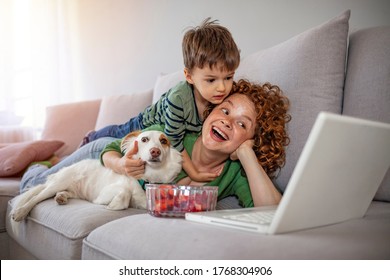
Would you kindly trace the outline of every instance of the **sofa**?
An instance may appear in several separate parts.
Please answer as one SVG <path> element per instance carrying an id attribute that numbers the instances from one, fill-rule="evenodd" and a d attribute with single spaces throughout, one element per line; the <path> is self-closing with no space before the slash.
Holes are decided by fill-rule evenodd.
<path id="1" fill-rule="evenodd" d="M 66 205 L 58 206 L 52 198 L 39 203 L 31 212 L 25 221 L 15 224 L 10 221 L 9 213 L 13 206 L 13 197 L 18 196 L 20 175 L 9 175 L 0 177 L 0 233 L 1 259 L 83 259 L 90 260 L 113 259 L 133 260 L 150 259 L 172 260 L 275 259 L 390 259 L 390 171 L 388 171 L 377 191 L 365 217 L 331 225 L 277 235 L 266 235 L 196 223 L 179 218 L 157 218 L 142 210 L 129 208 L 121 211 L 111 211 L 83 200 L 73 199 Z M 243 57 L 234 79 L 243 78 L 260 83 L 269 82 L 279 85 L 291 102 L 290 112 L 292 119 L 287 128 L 290 136 L 286 162 L 274 181 L 275 185 L 283 193 L 318 113 L 324 111 L 390 123 L 390 26 L 373 27 L 350 31 L 349 26 L 350 11 L 348 10 L 322 24 L 305 31 L 275 46 Z M 58 141 L 52 152 L 63 158 L 75 150 L 87 131 L 100 128 L 108 124 L 124 122 L 158 99 L 163 92 L 184 78 L 182 71 L 160 75 L 148 91 L 121 95 L 107 95 L 101 99 L 50 106 L 46 112 L 46 122 L 40 139 L 5 145 L 0 150 L 0 154 L 18 145 L 17 150 L 38 142 L 44 147 L 50 143 Z M 240 207 L 235 196 L 218 202 L 218 209 Z"/>

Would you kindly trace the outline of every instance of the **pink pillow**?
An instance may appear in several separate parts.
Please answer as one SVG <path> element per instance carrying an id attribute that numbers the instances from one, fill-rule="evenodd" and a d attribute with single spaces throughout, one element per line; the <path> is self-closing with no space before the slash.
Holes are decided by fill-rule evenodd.
<path id="1" fill-rule="evenodd" d="M 35 141 L 30 141 L 26 142 L 14 143 L 8 145 L 0 149 L 0 176 L 5 177 L 18 175 L 21 172 L 31 163 L 37 161 L 43 161 L 48 159 L 60 148 L 64 145 L 64 142 L 56 140 L 49 141 L 45 140 L 39 140 Z"/>
<path id="2" fill-rule="evenodd" d="M 83 101 L 51 106 L 46 109 L 46 120 L 41 139 L 46 140 L 61 140 L 66 144 L 56 153 L 60 158 L 69 155 L 77 149 L 80 143 L 87 132 L 94 129 L 100 106 L 100 100 L 94 100 L 92 101 Z"/>

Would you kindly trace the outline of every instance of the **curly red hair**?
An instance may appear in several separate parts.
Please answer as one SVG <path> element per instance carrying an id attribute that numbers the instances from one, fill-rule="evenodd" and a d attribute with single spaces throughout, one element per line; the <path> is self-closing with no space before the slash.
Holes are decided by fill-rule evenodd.
<path id="1" fill-rule="evenodd" d="M 253 83 L 242 79 L 234 83 L 231 94 L 239 93 L 247 96 L 252 101 L 255 106 L 256 114 L 256 124 L 253 149 L 257 157 L 259 163 L 270 178 L 276 177 L 277 173 L 285 163 L 286 153 L 285 148 L 289 143 L 289 138 L 286 131 L 286 124 L 291 120 L 291 116 L 287 112 L 289 108 L 289 101 L 278 86 L 269 83 L 259 84 Z M 213 107 L 210 107 L 205 113 L 205 117 L 209 114 Z"/>

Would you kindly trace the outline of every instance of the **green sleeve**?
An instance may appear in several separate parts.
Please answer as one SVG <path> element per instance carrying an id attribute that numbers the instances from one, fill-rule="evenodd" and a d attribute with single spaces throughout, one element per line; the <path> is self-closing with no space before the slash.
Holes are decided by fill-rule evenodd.
<path id="1" fill-rule="evenodd" d="M 120 149 L 122 139 L 119 139 L 114 141 L 109 144 L 108 143 L 102 152 L 101 151 L 100 157 L 100 161 L 103 166 L 104 166 L 103 157 L 103 155 L 107 152 L 111 151 L 115 151 L 123 155 L 122 151 L 121 153 L 121 147 Z"/>
<path id="2" fill-rule="evenodd" d="M 254 207 L 253 199 L 251 193 L 248 180 L 246 176 L 242 174 L 241 175 L 242 171 L 240 170 L 241 171 L 237 172 L 236 176 L 232 182 L 234 195 L 235 194 L 238 198 L 240 203 L 243 207 Z"/>
<path id="3" fill-rule="evenodd" d="M 227 160 L 223 171 L 219 177 L 215 181 L 211 182 L 219 187 L 219 199 L 225 198 L 225 197 L 233 195 L 237 196 L 239 200 L 241 206 L 246 207 L 252 207 L 254 206 L 248 180 L 246 176 L 242 171 L 242 167 L 239 161 L 233 161 Z"/>
<path id="4" fill-rule="evenodd" d="M 248 180 L 246 176 L 242 171 L 242 166 L 239 161 L 232 161 L 228 159 L 225 163 L 223 170 L 220 175 L 220 176 L 211 182 L 210 182 L 205 185 L 212 186 L 218 186 L 218 200 L 222 199 L 226 197 L 234 195 L 238 197 L 240 205 L 244 207 L 253 207 L 254 205 L 250 189 Z M 188 154 L 192 156 L 193 147 L 195 143 L 198 136 L 197 134 L 186 134 L 184 141 L 184 146 Z M 183 170 L 178 176 L 175 181 L 177 182 L 182 179 L 188 176 Z"/>

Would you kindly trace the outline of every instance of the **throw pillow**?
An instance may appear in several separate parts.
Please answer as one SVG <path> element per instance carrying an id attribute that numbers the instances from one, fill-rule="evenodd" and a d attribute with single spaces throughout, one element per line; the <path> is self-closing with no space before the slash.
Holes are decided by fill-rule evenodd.
<path id="1" fill-rule="evenodd" d="M 390 123 L 390 47 L 390 26 L 382 26 L 363 29 L 355 32 L 350 35 L 350 40 L 348 54 L 348 62 L 344 93 L 344 99 L 343 114 L 383 122 Z M 386 201 L 390 202 L 390 168 L 378 191 L 375 196 L 375 200 Z"/>
<path id="2" fill-rule="evenodd" d="M 55 140 L 50 141 L 44 140 L 39 140 L 37 141 L 32 141 L 16 143 L 10 144 L 0 149 L 0 176 L 5 177 L 14 176 L 22 171 L 31 163 L 37 161 L 43 161 L 48 159 L 60 148 L 64 145 L 64 142 Z"/>
<path id="3" fill-rule="evenodd" d="M 65 143 L 61 149 L 56 154 L 61 158 L 67 156 L 77 149 L 83 138 L 87 132 L 95 128 L 96 121 L 98 114 L 101 100 L 95 100 L 93 101 L 87 101 L 70 103 L 51 106 L 46 109 L 46 120 L 42 134 L 41 139 L 46 140 L 51 140 L 60 139 Z"/>
<path id="4" fill-rule="evenodd" d="M 125 95 L 116 95 L 103 97 L 100 107 L 100 109 L 96 124 L 95 129 L 96 130 L 100 129 L 108 125 L 117 124 L 121 124 L 126 122 L 132 117 L 136 116 L 148 106 L 152 103 L 152 90 L 148 90 L 148 91 Z"/>
<path id="5" fill-rule="evenodd" d="M 341 114 L 343 89 L 345 74 L 346 56 L 350 11 L 348 10 L 335 18 L 323 24 L 302 33 L 282 43 L 271 48 L 259 51 L 244 58 L 236 72 L 235 80 L 242 78 L 261 83 L 268 82 L 278 85 L 289 99 L 291 104 L 289 113 L 291 114 L 292 119 L 288 126 L 288 132 L 291 141 L 287 149 L 286 164 L 275 181 L 276 186 L 282 191 L 284 191 L 312 127 L 317 116 L 320 111 L 327 111 Z"/>
<path id="6" fill-rule="evenodd" d="M 185 80 L 185 78 L 183 70 L 179 71 L 178 71 L 168 74 L 160 74 L 157 78 L 153 91 L 153 101 L 152 99 L 153 104 L 158 101 L 162 94 L 166 92 L 171 88 L 181 81 Z"/>

